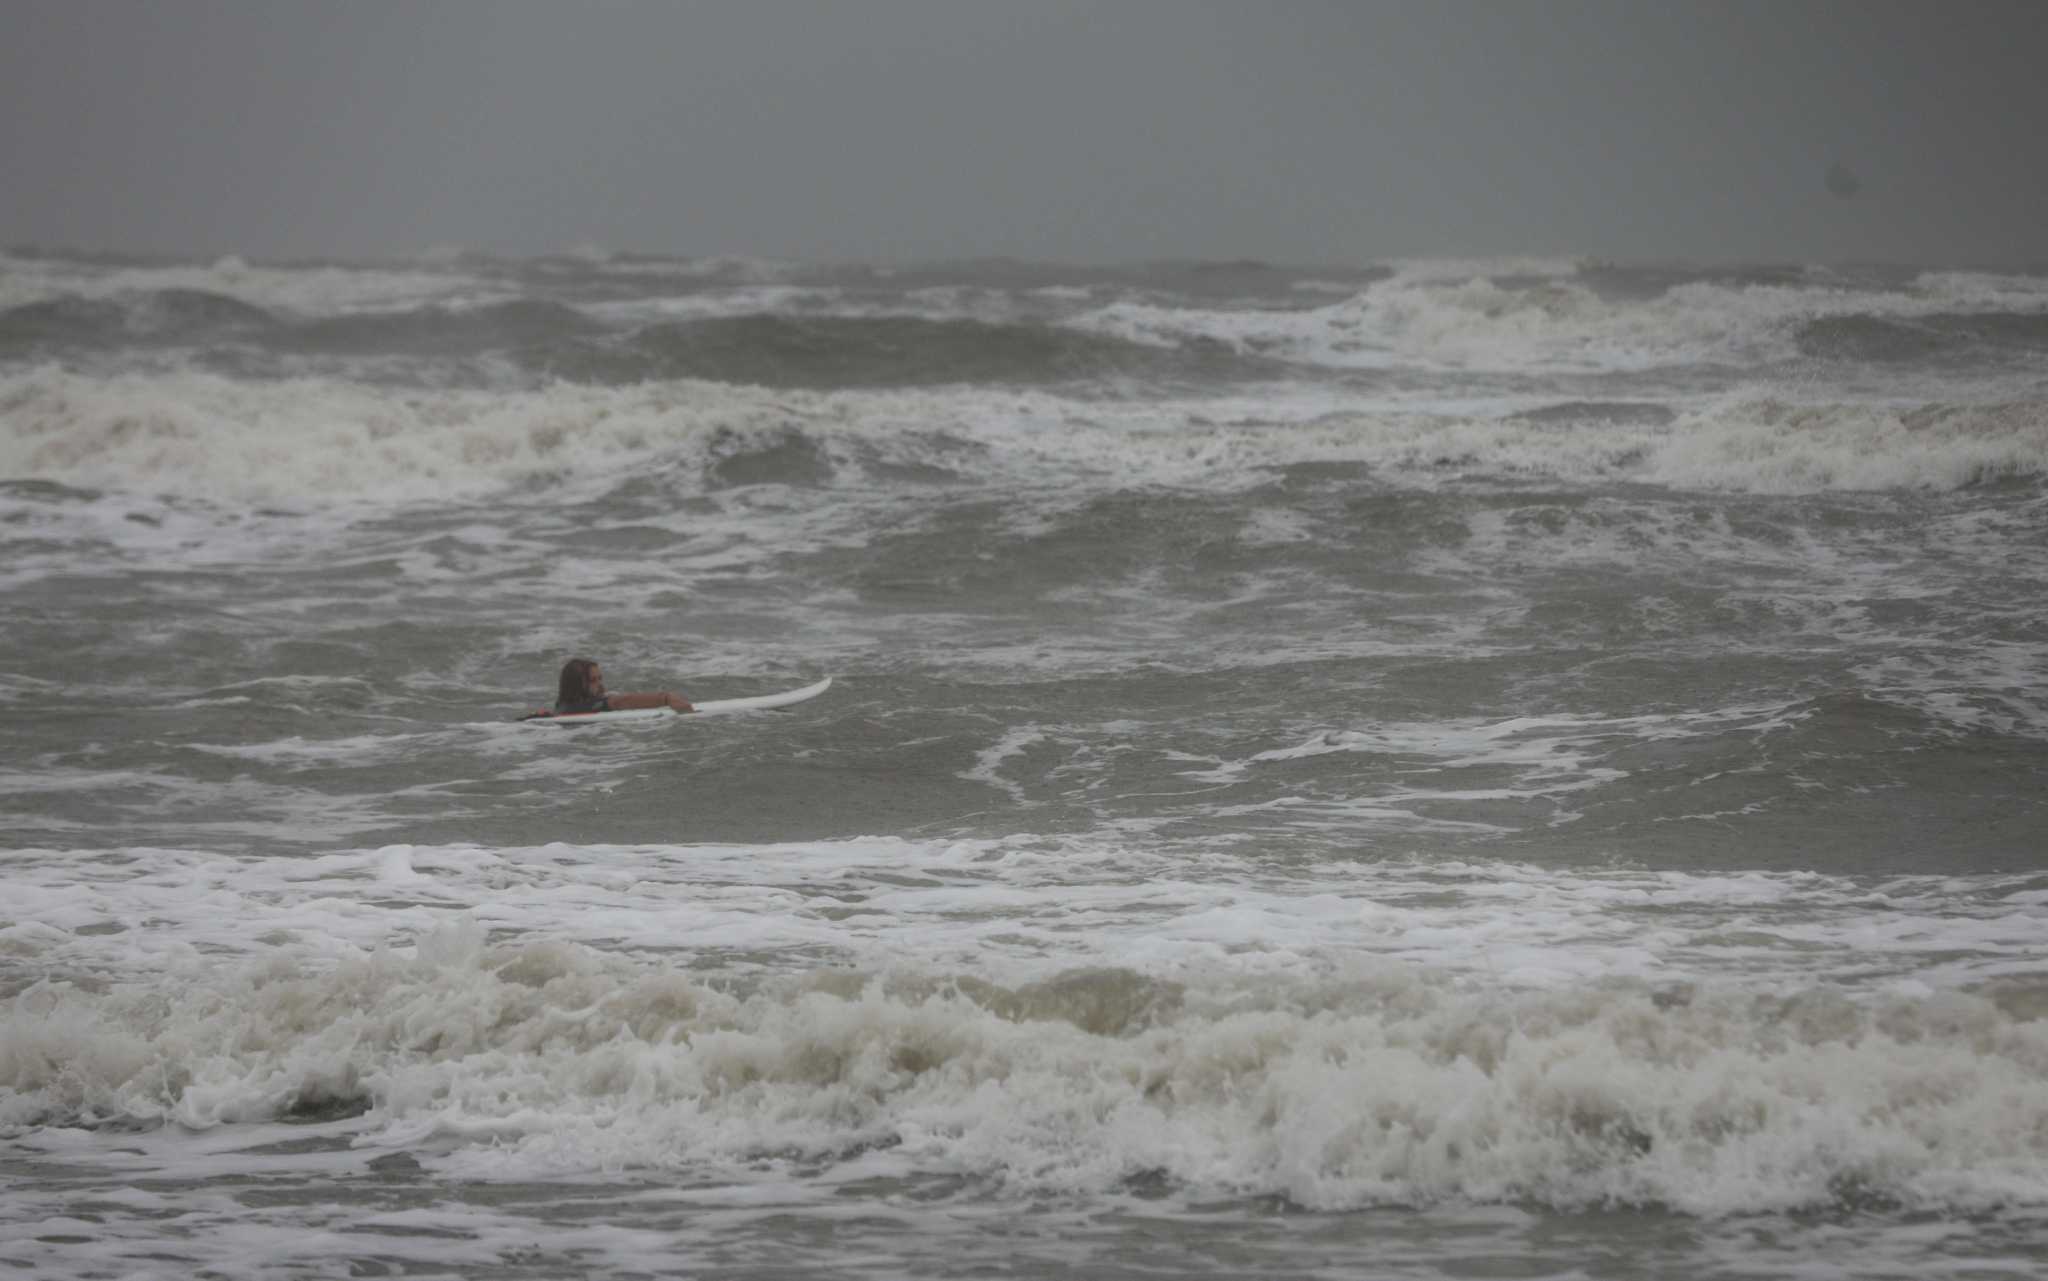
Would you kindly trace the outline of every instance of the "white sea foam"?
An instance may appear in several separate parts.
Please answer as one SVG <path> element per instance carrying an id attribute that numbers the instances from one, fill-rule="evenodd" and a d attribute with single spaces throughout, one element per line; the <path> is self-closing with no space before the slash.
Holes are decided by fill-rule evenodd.
<path id="1" fill-rule="evenodd" d="M 1141 953 L 1155 977 L 1184 981 L 1215 974 L 1309 977 L 1373 956 L 1456 975 L 1515 977 L 1541 987 L 1653 973 L 1676 982 L 1736 974 L 1792 984 L 1908 977 L 1944 985 L 2048 973 L 2030 942 L 2043 923 L 2038 878 L 1895 879 L 1877 884 L 1802 874 L 1692 875 L 1631 870 L 1567 873 L 1508 863 L 1262 865 L 1244 841 L 1136 842 L 1100 837 L 919 841 L 875 838 L 791 845 L 513 848 L 422 846 L 270 860 L 148 848 L 112 861 L 66 851 L 8 853 L 12 930 L 29 930 L 38 964 L 103 973 L 162 969 L 175 958 L 243 954 L 264 937 L 291 937 L 321 955 L 386 946 L 450 920 L 474 919 L 509 934 L 668 954 L 681 945 L 701 954 L 829 958 L 871 969 L 902 963 L 1029 982 L 1077 965 L 1129 965 Z M 384 902 L 384 881 L 401 865 L 407 872 L 405 902 Z M 1770 920 L 1747 915 L 1764 901 L 1776 903 Z"/>
<path id="2" fill-rule="evenodd" d="M 717 1206 L 814 1207 L 853 1182 L 966 1177 L 999 1205 L 1047 1195 L 1112 1196 L 1131 1179 L 1164 1180 L 1190 1198 L 1277 1194 L 1305 1206 L 1649 1203 L 1700 1215 L 1831 1207 L 1853 1198 L 1967 1212 L 2048 1205 L 2048 1025 L 2041 1021 L 2048 886 L 2032 875 L 1867 878 L 1431 860 L 1262 862 L 1231 846 L 1096 836 L 970 840 L 863 839 L 772 845 L 482 847 L 397 845 L 294 858 L 233 857 L 185 848 L 0 853 L 10 893 L 0 920 L 0 1123 L 23 1160 L 87 1163 L 114 1178 L 350 1178 L 386 1155 L 434 1178 L 559 1182 L 656 1170 Z M 1547 727 L 1520 723 L 1474 732 L 1460 750 L 1488 752 Z M 118 1124 L 118 1143 L 52 1124 Z"/>
<path id="3" fill-rule="evenodd" d="M 2048 643 L 1973 639 L 1932 654 L 1926 645 L 1872 659 L 1855 670 L 1865 686 L 1963 731 L 1986 731 L 2048 740 Z"/>
<path id="4" fill-rule="evenodd" d="M 1048 485 L 1139 479 L 1150 484 L 1241 489 L 1263 481 L 1260 469 L 1309 462 L 1362 462 L 1403 483 L 1432 488 L 1470 478 L 1545 477 L 1572 484 L 1630 481 L 1682 488 L 1768 493 L 1900 488 L 1944 489 L 2048 471 L 2048 411 L 2036 402 L 1920 409 L 1887 405 L 1807 405 L 1735 395 L 1700 407 L 1668 425 L 1533 422 L 1408 411 L 1337 412 L 1326 392 L 1285 398 L 1083 406 L 1051 396 L 993 391 L 804 393 L 689 382 L 614 388 L 558 386 L 523 394 L 401 391 L 315 378 L 255 385 L 198 373 L 89 378 L 49 369 L 0 377 L 0 476 L 138 493 L 166 492 L 231 501 L 315 505 L 476 497 L 543 482 L 608 486 L 624 469 L 653 463 L 703 476 L 735 443 L 753 439 L 768 450 L 796 430 L 844 477 L 863 477 L 867 462 L 948 469 L 966 482 Z"/>
<path id="5" fill-rule="evenodd" d="M 1489 263 L 1419 262 L 1328 306 L 1290 311 L 1181 307 L 1124 299 L 1071 319 L 1070 325 L 1135 341 L 1172 346 L 1193 338 L 1221 341 L 1242 352 L 1341 368 L 1387 369 L 1417 365 L 1455 371 L 1614 372 L 1700 364 L 1755 365 L 1794 357 L 1799 328 L 1812 320 L 1836 316 L 1919 317 L 1972 308 L 2029 314 L 2048 310 L 2048 290 L 2031 278 L 1929 273 L 1917 287 L 1884 292 L 1829 283 L 1823 276 L 1801 284 L 1728 284 L 1699 281 L 1679 284 L 1647 300 L 1609 300 L 1572 275 L 1573 263 Z"/>
<path id="6" fill-rule="evenodd" d="M 608 488 L 628 466 L 662 457 L 704 465 L 715 433 L 754 431 L 768 439 L 813 417 L 826 424 L 851 416 L 831 399 L 695 383 L 616 389 L 561 386 L 524 396 L 477 392 L 403 392 L 320 378 L 263 384 L 231 381 L 207 374 L 87 378 L 48 369 L 0 379 L 0 477 L 45 479 L 89 487 L 261 502 L 394 502 L 484 494 L 538 479 L 577 480 Z M 882 403 L 877 425 L 898 421 L 910 405 Z"/>
<path id="7" fill-rule="evenodd" d="M 2038 312 L 2048 308 L 2048 275 L 1998 273 L 1982 271 L 1937 271 L 1922 272 L 1915 280 L 1915 288 L 1940 301 L 1943 308 L 1963 311 Z"/>
<path id="8" fill-rule="evenodd" d="M 404 755 L 408 744 L 423 736 L 381 734 L 368 734 L 335 739 L 310 740 L 296 735 L 284 739 L 261 743 L 187 744 L 188 750 L 240 760 L 280 765 L 286 768 L 322 768 L 337 765 L 357 765 Z"/>
<path id="9" fill-rule="evenodd" d="M 1804 405 L 1768 399 L 1741 399 L 1681 418 L 1659 441 L 1644 470 L 1644 480 L 1677 488 L 1734 490 L 1753 493 L 1808 493 L 1832 490 L 1953 489 L 2000 478 L 2038 476 L 2048 472 L 2048 404 L 2034 402 L 1928 411 L 1882 405 Z"/>
<path id="10" fill-rule="evenodd" d="M 1878 404 L 1804 404 L 1735 395 L 1696 408 L 1669 425 L 1566 424 L 1445 418 L 1429 415 L 1337 417 L 1290 435 L 1303 455 L 1310 436 L 1332 457 L 1350 457 L 1378 465 L 1403 480 L 1423 484 L 1482 477 L 1548 478 L 1574 484 L 1625 481 L 1683 489 L 1784 495 L 1842 491 L 1908 489 L 1951 490 L 1995 479 L 2048 475 L 2048 405 L 2032 402 L 1931 408 Z"/>
<path id="11" fill-rule="evenodd" d="M 959 775 L 965 780 L 983 782 L 1002 789 L 1019 805 L 1032 804 L 1021 785 L 1003 776 L 1001 769 L 1006 761 L 1023 756 L 1029 748 L 1045 739 L 1044 732 L 1035 726 L 1008 731 L 997 743 L 978 752 L 973 767 Z"/>
<path id="12" fill-rule="evenodd" d="M 681 322 L 773 312 L 794 312 L 806 314 L 830 310 L 842 295 L 837 289 L 776 283 L 764 283 L 738 288 L 688 294 L 607 301 L 585 304 L 582 310 L 599 319 L 617 323 Z"/>
<path id="13" fill-rule="evenodd" d="M 766 1161 L 815 1169 L 882 1144 L 897 1171 L 968 1171 L 1014 1192 L 1099 1193 L 1149 1171 L 1206 1193 L 1274 1193 L 1317 1208 L 1455 1200 L 1657 1204 L 1707 1214 L 1831 1205 L 1850 1193 L 1956 1210 L 2048 1201 L 2048 1035 L 2041 1024 L 1918 969 L 1910 986 L 1813 986 L 1795 971 L 1829 946 L 1932 956 L 1961 946 L 2014 961 L 2038 983 L 2039 878 L 1858 884 L 1814 876 L 1562 875 L 1508 864 L 1319 868 L 1290 888 L 1093 879 L 1040 842 L 914 844 L 870 841 L 739 850 L 394 848 L 276 866 L 137 850 L 144 872 L 49 886 L 33 856 L 10 867 L 32 890 L 0 945 L 53 978 L 14 992 L 1 1017 L 5 1120 L 161 1118 L 205 1130 L 361 1098 L 357 1144 L 417 1150 L 444 1173 L 531 1178 L 650 1167 L 732 1178 Z M 1589 927 L 1577 942 L 1544 949 L 1610 953 L 1608 976 L 1529 967 L 1515 935 L 1558 913 Z M 1781 968 L 1762 984 L 1677 972 L 1685 949 L 1753 958 L 1782 929 Z M 726 950 L 778 963 L 711 976 L 701 964 Z M 805 961 L 870 932 L 848 969 Z M 1383 947 L 1400 936 L 1452 963 L 1433 967 Z M 108 901 L 150 930 L 105 932 Z M 980 932 L 975 948 L 934 943 L 933 933 Z M 1099 961 L 1074 944 L 1122 935 Z"/>

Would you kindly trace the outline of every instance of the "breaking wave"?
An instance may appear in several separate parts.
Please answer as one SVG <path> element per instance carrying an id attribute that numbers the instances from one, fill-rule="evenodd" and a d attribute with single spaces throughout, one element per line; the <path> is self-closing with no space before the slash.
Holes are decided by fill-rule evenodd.
<path id="1" fill-rule="evenodd" d="M 1208 1193 L 1271 1194 L 1316 1209 L 1461 1201 L 1658 1206 L 1699 1214 L 1890 1204 L 1937 1211 L 2048 1203 L 2048 1032 L 2038 1018 L 1982 994 L 1854 995 L 1619 983 L 1543 992 L 1473 990 L 1406 967 L 1323 981 L 1176 982 L 1116 969 L 1070 971 L 1015 987 L 966 976 L 824 972 L 735 991 L 667 967 L 560 943 L 487 946 L 477 926 L 451 926 L 409 948 L 365 954 L 322 972 L 279 960 L 212 977 L 90 990 L 46 982 L 12 999 L 0 1043 L 5 1126 L 167 1121 L 194 1128 L 270 1119 L 355 1117 L 367 1141 L 481 1143 L 494 1169 L 546 1175 L 618 1168 L 719 1170 L 787 1164 L 813 1171 L 881 1149 L 907 1169 L 964 1172 L 1014 1193 L 1093 1193 L 1152 1178 Z"/>
<path id="2" fill-rule="evenodd" d="M 675 380 L 616 387 L 561 384 L 524 394 L 388 389 L 320 378 L 248 383 L 200 373 L 89 378 L 47 368 L 0 379 L 0 476 L 98 489 L 257 502 L 406 501 L 605 478 L 630 466 L 659 465 L 681 486 L 731 482 L 712 473 L 737 454 L 796 449 L 806 477 L 902 478 L 913 473 L 971 483 L 1091 481 L 1233 489 L 1259 481 L 1260 470 L 1329 462 L 1368 467 L 1389 485 L 1433 487 L 1470 482 L 1628 483 L 1771 494 L 1897 489 L 1944 490 L 2048 474 L 2048 405 L 2031 401 L 1987 405 L 1857 406 L 1736 397 L 1684 413 L 1630 402 L 1565 402 L 1503 416 L 1321 413 L 1314 402 L 1092 404 L 992 387 L 829 392 Z M 770 470 L 754 480 L 792 479 Z"/>
<path id="3" fill-rule="evenodd" d="M 1138 341 L 1176 342 L 1200 335 L 1251 353 L 1340 369 L 1383 369 L 1417 365 L 1449 370 L 1618 372 L 1701 365 L 1758 366 L 1811 354 L 1863 358 L 1853 346 L 1829 339 L 1836 329 L 1915 324 L 1945 332 L 1956 348 L 1994 358 L 2017 347 L 2035 351 L 2048 309 L 2048 283 L 2029 277 L 1873 269 L 1854 273 L 1810 267 L 1686 268 L 1536 260 L 1524 262 L 1417 262 L 1323 306 L 1283 309 L 1191 305 L 1146 298 L 1122 298 L 1075 318 L 1072 323 Z"/>

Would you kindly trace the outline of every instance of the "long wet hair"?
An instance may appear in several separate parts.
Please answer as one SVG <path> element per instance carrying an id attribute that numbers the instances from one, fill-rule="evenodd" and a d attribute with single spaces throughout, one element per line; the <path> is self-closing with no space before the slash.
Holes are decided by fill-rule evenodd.
<path id="1" fill-rule="evenodd" d="M 593 660 L 578 657 L 568 660 L 561 670 L 558 682 L 557 706 L 575 706 L 589 701 L 592 696 L 589 689 L 590 672 L 598 666 Z"/>

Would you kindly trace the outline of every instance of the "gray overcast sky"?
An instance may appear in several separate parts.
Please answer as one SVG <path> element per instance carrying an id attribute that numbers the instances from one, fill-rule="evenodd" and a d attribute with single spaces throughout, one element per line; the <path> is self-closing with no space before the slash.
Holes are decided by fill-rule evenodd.
<path id="1" fill-rule="evenodd" d="M 884 260 L 990 255 L 1081 261 L 1195 257 L 1338 263 L 1417 254 L 1582 253 L 1621 258 L 2048 262 L 2048 3 L 1208 3 L 1201 0 L 755 0 L 751 3 L 291 2 L 0 0 L 0 244 L 276 256 L 405 254 L 440 245 L 534 254 L 583 245 L 674 253 Z M 1823 176 L 1838 161 L 1863 182 L 1852 199 L 1830 194 Z"/>

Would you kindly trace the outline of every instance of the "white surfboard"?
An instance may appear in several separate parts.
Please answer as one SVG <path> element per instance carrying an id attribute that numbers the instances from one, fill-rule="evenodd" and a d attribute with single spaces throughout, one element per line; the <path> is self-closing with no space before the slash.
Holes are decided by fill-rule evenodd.
<path id="1" fill-rule="evenodd" d="M 832 685 L 832 677 L 827 677 L 819 682 L 800 688 L 772 694 L 697 702 L 694 715 L 708 715 L 777 708 L 808 700 L 825 692 Z M 541 715 L 522 718 L 522 723 L 540 725 L 574 725 L 663 718 L 683 715 L 664 707 L 563 715 Z"/>

